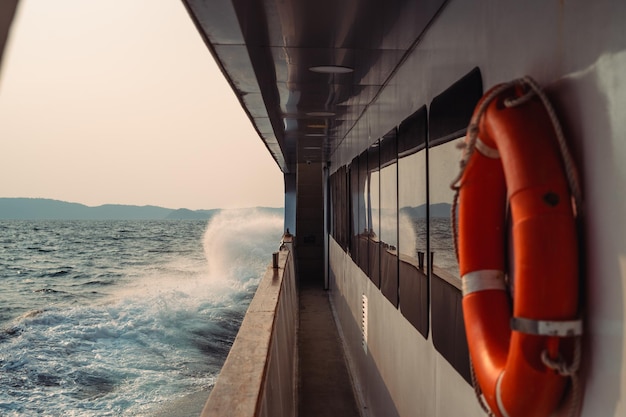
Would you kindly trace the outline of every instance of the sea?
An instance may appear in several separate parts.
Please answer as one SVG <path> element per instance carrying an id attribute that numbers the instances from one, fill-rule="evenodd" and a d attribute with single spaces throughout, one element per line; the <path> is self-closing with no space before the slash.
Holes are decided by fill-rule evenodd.
<path id="1" fill-rule="evenodd" d="M 207 396 L 227 355 L 258 284 L 279 245 L 283 224 L 282 215 L 252 210 L 227 210 L 215 215 L 211 220 L 121 221 L 0 221 L 0 416 L 151 416 L 194 393 Z"/>

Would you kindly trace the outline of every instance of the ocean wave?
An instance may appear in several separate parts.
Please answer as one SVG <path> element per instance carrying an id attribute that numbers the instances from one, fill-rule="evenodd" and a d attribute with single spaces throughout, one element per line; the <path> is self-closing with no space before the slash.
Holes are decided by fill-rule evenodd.
<path id="1" fill-rule="evenodd" d="M 53 288 L 43 288 L 41 289 L 34 290 L 32 291 L 36 293 L 55 294 L 67 294 L 66 292 L 52 289 Z"/>
<path id="2" fill-rule="evenodd" d="M 61 277 L 69 274 L 73 272 L 71 266 L 70 268 L 58 270 L 59 271 L 49 272 L 44 273 L 40 276 L 45 277 L 53 277 L 51 278 L 57 277 Z"/>
<path id="3" fill-rule="evenodd" d="M 282 218 L 259 214 L 252 218 L 249 213 L 216 215 L 209 224 L 189 223 L 123 222 L 123 235 L 134 237 L 111 244 L 109 224 L 67 222 L 58 228 L 60 243 L 47 242 L 60 248 L 54 257 L 32 254 L 31 265 L 24 261 L 24 267 L 34 270 L 26 278 L 8 270 L 4 297 L 23 297 L 22 305 L 12 307 L 18 316 L 4 324 L 0 336 L 0 384 L 6 388 L 0 395 L 0 414 L 10 416 L 35 415 L 73 415 L 88 416 L 150 415 L 158 404 L 193 392 L 210 390 L 231 346 L 257 284 L 271 260 L 271 253 L 277 249 L 282 229 Z M 17 251 L 6 256 L 19 257 L 22 252 Z M 28 241 L 28 230 L 23 231 L 24 240 Z M 167 253 L 154 252 L 166 248 Z"/>
<path id="4" fill-rule="evenodd" d="M 97 280 L 89 281 L 79 284 L 81 286 L 108 286 L 115 285 L 116 281 L 112 279 L 110 280 Z"/>

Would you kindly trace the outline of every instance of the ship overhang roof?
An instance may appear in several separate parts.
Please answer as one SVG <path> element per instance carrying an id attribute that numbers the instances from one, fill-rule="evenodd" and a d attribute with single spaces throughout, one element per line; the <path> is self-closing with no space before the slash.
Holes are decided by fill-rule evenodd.
<path id="1" fill-rule="evenodd" d="M 262 140 L 284 174 L 294 172 L 298 163 L 328 161 L 383 89 L 444 5 L 445 0 L 389 0 L 384 2 L 377 0 L 260 0 L 256 1 L 234 0 L 182 0 L 201 35 Z M 380 123 L 374 118 L 365 125 Z"/>

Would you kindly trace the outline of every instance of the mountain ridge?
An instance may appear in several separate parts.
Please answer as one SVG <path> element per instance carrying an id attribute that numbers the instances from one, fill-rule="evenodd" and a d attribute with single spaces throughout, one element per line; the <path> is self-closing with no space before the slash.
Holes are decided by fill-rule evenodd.
<path id="1" fill-rule="evenodd" d="M 400 212 L 407 214 L 410 217 L 418 219 L 421 218 L 426 218 L 427 208 L 431 218 L 449 218 L 451 214 L 451 209 L 452 205 L 448 203 L 436 203 L 428 206 L 426 204 L 418 206 L 412 207 L 409 206 L 400 208 Z"/>
<path id="2" fill-rule="evenodd" d="M 84 204 L 44 198 L 0 198 L 0 220 L 206 220 L 224 209 L 192 210 L 184 208 L 174 209 L 150 205 L 139 206 L 137 205 L 107 204 L 96 206 L 88 206 Z M 257 209 L 275 211 L 282 211 L 282 208 L 257 207 Z"/>

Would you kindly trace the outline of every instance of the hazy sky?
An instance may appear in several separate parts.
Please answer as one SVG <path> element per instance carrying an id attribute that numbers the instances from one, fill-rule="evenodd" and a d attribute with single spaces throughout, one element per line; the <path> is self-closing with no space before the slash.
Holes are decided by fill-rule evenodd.
<path id="1" fill-rule="evenodd" d="M 254 130 L 198 33 L 181 2 L 172 0 L 21 0 L 5 52 L 0 80 L 0 197 L 44 197 L 95 205 L 110 203 L 145 205 L 197 209 L 284 205 L 282 174 Z"/>

